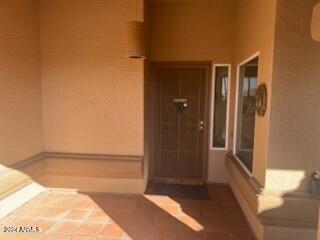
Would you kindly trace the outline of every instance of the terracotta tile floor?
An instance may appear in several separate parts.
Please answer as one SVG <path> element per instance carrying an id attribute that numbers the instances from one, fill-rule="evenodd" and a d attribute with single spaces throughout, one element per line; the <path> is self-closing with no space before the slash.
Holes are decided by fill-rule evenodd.
<path id="1" fill-rule="evenodd" d="M 91 194 L 51 191 L 47 191 L 41 194 L 5 218 L 0 221 L 0 240 L 66 240 L 166 240 L 250 240 L 254 239 L 246 221 L 229 187 L 225 186 L 208 186 L 208 200 L 199 200 L 152 194 L 152 188 L 143 196 L 132 195 Z M 20 227 L 38 227 L 42 231 L 30 233 L 16 232 L 12 233 L 4 232 L 4 227 L 12 227 L 9 229 L 20 231 Z"/>

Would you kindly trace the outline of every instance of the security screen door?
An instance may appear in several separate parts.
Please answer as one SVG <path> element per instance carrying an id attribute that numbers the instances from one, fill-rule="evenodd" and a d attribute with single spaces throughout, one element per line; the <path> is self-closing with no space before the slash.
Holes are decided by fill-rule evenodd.
<path id="1" fill-rule="evenodd" d="M 157 134 L 154 175 L 156 180 L 166 182 L 186 184 L 201 184 L 205 176 L 204 171 L 206 167 L 207 130 L 206 105 L 207 99 L 208 79 L 210 67 L 208 65 L 194 64 L 181 64 L 179 65 L 171 64 L 154 65 L 153 74 L 155 87 L 157 120 L 156 127 Z"/>

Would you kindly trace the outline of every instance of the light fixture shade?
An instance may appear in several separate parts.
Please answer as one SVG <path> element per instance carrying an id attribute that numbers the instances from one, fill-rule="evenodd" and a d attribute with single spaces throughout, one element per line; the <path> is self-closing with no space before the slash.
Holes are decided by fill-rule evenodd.
<path id="1" fill-rule="evenodd" d="M 145 42 L 145 36 L 144 23 L 142 22 L 136 21 L 132 21 L 128 23 L 127 40 L 128 38 L 128 57 L 131 58 L 145 58 L 146 53 Z"/>
<path id="2" fill-rule="evenodd" d="M 315 41 L 319 41 L 320 43 L 320 2 L 317 4 L 316 4 L 313 10 L 311 26 L 311 33 L 312 37 Z"/>

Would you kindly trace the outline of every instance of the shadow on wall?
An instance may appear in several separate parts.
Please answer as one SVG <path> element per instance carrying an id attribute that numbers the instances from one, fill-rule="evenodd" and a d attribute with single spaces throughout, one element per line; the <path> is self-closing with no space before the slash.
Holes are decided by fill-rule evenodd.
<path id="1" fill-rule="evenodd" d="M 41 179 L 46 169 L 46 163 L 44 159 L 44 154 L 39 154 L 23 161 L 11 165 L 5 166 L 7 165 L 0 164 L 0 200 L 17 191 L 28 185 L 33 182 L 36 182 L 42 185 Z"/>
<path id="2" fill-rule="evenodd" d="M 63 188 L 70 188 L 84 191 L 130 193 L 143 193 L 144 189 L 143 182 L 143 174 L 142 170 L 143 156 L 123 156 L 100 154 L 84 154 L 62 153 L 54 153 L 44 152 L 13 165 L 5 166 L 0 164 L 0 200 L 13 193 L 33 183 L 34 185 L 39 184 L 44 187 Z"/>
<path id="3" fill-rule="evenodd" d="M 306 185 L 310 180 L 303 171 L 291 170 L 286 170 L 286 174 L 282 171 L 276 170 L 280 178 L 271 183 L 269 177 L 269 183 L 274 185 L 272 187 L 268 186 L 264 187 L 259 184 L 255 179 L 247 174 L 230 152 L 226 157 L 227 168 L 229 171 L 230 183 L 248 218 L 258 238 L 258 239 L 297 240 L 316 240 L 316 235 L 317 223 L 319 208 L 319 201 L 308 191 L 301 190 L 301 184 Z M 300 182 L 295 179 L 291 179 L 290 172 L 300 172 Z M 281 184 L 288 184 L 288 180 L 291 180 L 291 188 L 286 191 L 281 189 L 285 189 Z M 295 186 L 293 182 L 297 183 Z"/>
<path id="4" fill-rule="evenodd" d="M 265 194 L 269 196 L 262 196 L 261 208 L 269 210 L 265 210 L 259 213 L 259 217 L 263 224 L 270 227 L 265 233 L 269 237 L 266 239 L 278 239 L 289 240 L 294 239 L 317 240 L 317 235 L 316 230 L 318 226 L 319 202 L 316 197 L 308 192 L 293 191 L 282 194 L 277 194 L 275 190 L 273 194 Z M 310 181 L 310 178 L 305 178 L 300 182 L 306 185 L 306 181 Z M 271 228 L 276 226 L 290 229 L 283 229 L 283 231 L 279 228 Z M 299 189 L 300 185 L 296 187 Z M 304 229 L 301 232 L 300 229 Z"/>
<path id="5" fill-rule="evenodd" d="M 320 45 L 312 40 L 310 29 L 312 10 L 318 0 L 301 1 L 297 0 L 290 1 L 277 1 L 277 10 L 273 70 L 272 91 L 269 138 L 268 168 L 272 168 L 269 181 L 279 186 L 271 186 L 271 188 L 286 189 L 291 188 L 287 192 L 266 198 L 266 202 L 261 203 L 268 209 L 260 213 L 261 219 L 268 225 L 292 226 L 297 229 L 306 228 L 305 235 L 299 235 L 298 231 L 291 231 L 292 236 L 284 239 L 316 239 L 316 230 L 318 221 L 319 201 L 310 194 L 311 173 L 320 168 L 319 159 L 320 150 L 318 146 L 319 138 L 319 129 L 320 109 L 314 106 L 314 102 L 319 102 L 320 83 L 319 79 L 320 73 Z M 269 234 L 275 239 L 279 239 L 275 232 L 270 231 Z"/>

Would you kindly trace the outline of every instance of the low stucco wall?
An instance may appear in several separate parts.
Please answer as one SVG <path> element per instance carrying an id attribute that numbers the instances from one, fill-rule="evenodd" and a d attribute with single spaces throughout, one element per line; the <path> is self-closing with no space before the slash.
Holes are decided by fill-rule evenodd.
<path id="1" fill-rule="evenodd" d="M 143 157 L 139 156 L 126 156 L 108 155 L 86 154 L 54 153 L 44 152 L 9 166 L 0 170 L 0 200 L 1 200 L 13 194 L 31 183 L 36 183 L 49 188 L 54 188 L 71 189 L 79 191 L 94 192 L 125 193 L 143 194 L 145 186 L 143 179 Z"/>
<path id="2" fill-rule="evenodd" d="M 310 194 L 299 192 L 286 193 L 273 190 L 269 190 L 260 185 L 254 177 L 250 177 L 246 174 L 231 153 L 226 156 L 226 162 L 228 173 L 229 183 L 249 222 L 258 240 L 270 240 L 274 239 L 289 240 L 300 240 L 302 239 L 315 240 L 316 238 L 318 216 L 318 201 Z"/>
<path id="3" fill-rule="evenodd" d="M 19 162 L 0 169 L 0 219 L 20 207 L 41 192 L 47 189 L 59 189 L 65 191 L 92 192 L 131 194 L 142 194 L 145 190 L 145 185 L 142 172 L 143 158 L 138 156 L 121 156 L 107 155 L 85 154 L 47 153 L 42 153 Z"/>

